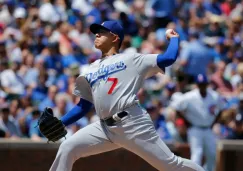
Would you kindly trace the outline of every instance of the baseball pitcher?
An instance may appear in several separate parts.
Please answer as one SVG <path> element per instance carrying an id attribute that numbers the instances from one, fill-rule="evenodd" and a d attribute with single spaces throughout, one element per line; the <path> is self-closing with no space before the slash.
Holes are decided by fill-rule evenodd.
<path id="1" fill-rule="evenodd" d="M 87 73 L 82 73 L 76 80 L 76 85 L 73 93 L 81 98 L 79 103 L 59 120 L 53 116 L 52 108 L 46 108 L 39 120 L 39 127 L 42 133 L 47 137 L 49 141 L 56 141 L 65 136 L 66 134 L 65 126 L 73 123 L 86 114 L 94 104 L 96 112 L 101 119 L 98 121 L 85 127 L 63 142 L 60 146 L 54 162 L 49 171 L 71 171 L 75 161 L 80 158 L 117 149 L 122 147 L 136 154 L 145 160 L 158 170 L 163 171 L 204 171 L 201 167 L 189 160 L 178 157 L 173 154 L 157 134 L 149 114 L 144 109 L 140 107 L 136 95 L 143 84 L 144 79 L 149 77 L 159 72 L 164 73 L 165 67 L 170 66 L 176 61 L 179 43 L 179 35 L 173 30 L 167 33 L 167 37 L 170 41 L 167 51 L 163 54 L 119 54 L 118 52 L 124 37 L 123 28 L 117 21 L 106 21 L 102 24 L 92 24 L 90 27 L 91 32 L 96 36 L 94 43 L 96 48 L 102 51 L 102 57 L 90 65 Z"/>

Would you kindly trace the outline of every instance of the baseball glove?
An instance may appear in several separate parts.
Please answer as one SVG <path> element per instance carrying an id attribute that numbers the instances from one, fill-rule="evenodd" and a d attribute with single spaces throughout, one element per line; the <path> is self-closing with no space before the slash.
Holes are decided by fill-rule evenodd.
<path id="1" fill-rule="evenodd" d="M 42 113 L 38 121 L 38 124 L 40 132 L 48 139 L 48 143 L 50 141 L 55 142 L 64 137 L 67 133 L 65 126 L 62 122 L 62 121 L 53 116 L 53 111 L 51 108 L 47 107 L 46 107 Z"/>

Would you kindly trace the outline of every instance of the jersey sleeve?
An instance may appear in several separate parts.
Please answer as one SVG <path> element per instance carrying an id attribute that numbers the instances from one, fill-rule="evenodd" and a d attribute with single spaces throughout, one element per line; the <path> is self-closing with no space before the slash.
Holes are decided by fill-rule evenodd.
<path id="1" fill-rule="evenodd" d="M 81 74 L 76 80 L 75 84 L 75 88 L 74 89 L 73 94 L 90 102 L 93 103 L 93 99 L 90 85 L 89 84 L 84 75 Z"/>
<path id="2" fill-rule="evenodd" d="M 134 56 L 133 61 L 134 65 L 137 69 L 138 73 L 142 75 L 146 78 L 148 78 L 158 73 L 158 72 L 163 73 L 164 73 L 165 69 L 162 70 L 162 69 L 158 67 L 157 62 L 157 58 L 158 54 L 142 54 L 136 53 Z"/>

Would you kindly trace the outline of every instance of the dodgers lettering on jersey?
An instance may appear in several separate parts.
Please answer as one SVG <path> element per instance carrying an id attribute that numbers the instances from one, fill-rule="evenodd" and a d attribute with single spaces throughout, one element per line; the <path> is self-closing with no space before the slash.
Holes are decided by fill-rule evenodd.
<path id="1" fill-rule="evenodd" d="M 99 71 L 89 73 L 85 75 L 85 77 L 91 86 L 92 87 L 95 82 L 100 79 L 103 79 L 105 81 L 107 80 L 108 76 L 120 71 L 124 70 L 125 68 L 126 70 L 126 66 L 123 61 L 119 61 L 121 62 L 117 62 L 113 64 L 105 65 L 107 66 L 103 65 L 97 70 Z"/>
<path id="2" fill-rule="evenodd" d="M 95 107 L 97 113 L 101 118 L 105 118 L 110 116 L 118 112 L 122 111 L 126 108 L 138 102 L 136 94 L 143 84 L 144 79 L 162 71 L 157 65 L 157 54 L 150 54 L 146 55 L 140 54 L 118 54 L 116 55 L 110 56 L 103 59 L 96 60 L 95 62 L 90 65 L 86 72 L 81 74 L 76 80 L 75 88 L 73 94 L 81 97 L 93 103 Z"/>

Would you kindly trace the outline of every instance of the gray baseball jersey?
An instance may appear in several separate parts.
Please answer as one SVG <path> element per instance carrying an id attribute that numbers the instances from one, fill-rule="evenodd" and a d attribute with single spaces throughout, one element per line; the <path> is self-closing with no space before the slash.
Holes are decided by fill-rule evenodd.
<path id="1" fill-rule="evenodd" d="M 145 160 L 158 170 L 169 171 L 203 171 L 202 168 L 188 160 L 175 156 L 157 134 L 149 114 L 137 104 L 136 94 L 142 85 L 144 79 L 158 72 L 163 72 L 157 65 L 156 59 L 158 55 L 149 55 L 135 54 L 131 55 L 125 54 L 118 54 L 102 59 L 98 60 L 91 64 L 87 73 L 82 73 L 77 79 L 74 94 L 94 103 L 98 115 L 103 119 L 115 114 L 125 109 L 128 115 L 122 118 L 113 125 L 109 126 L 101 120 L 87 126 L 79 131 L 62 143 L 59 149 L 50 171 L 71 171 L 74 161 L 80 158 L 105 152 L 117 149 L 122 147 L 136 154 Z M 127 170 L 134 170 L 132 168 Z"/>
<path id="2" fill-rule="evenodd" d="M 117 54 L 107 58 L 97 60 L 89 66 L 88 73 L 83 73 L 77 78 L 75 87 L 74 94 L 83 98 L 93 103 L 95 107 L 97 113 L 101 118 L 105 118 L 110 116 L 115 113 L 121 111 L 137 102 L 136 94 L 143 84 L 144 78 L 151 76 L 158 72 L 163 72 L 157 65 L 156 59 L 158 55 L 154 54 L 145 55 L 143 54 Z"/>

